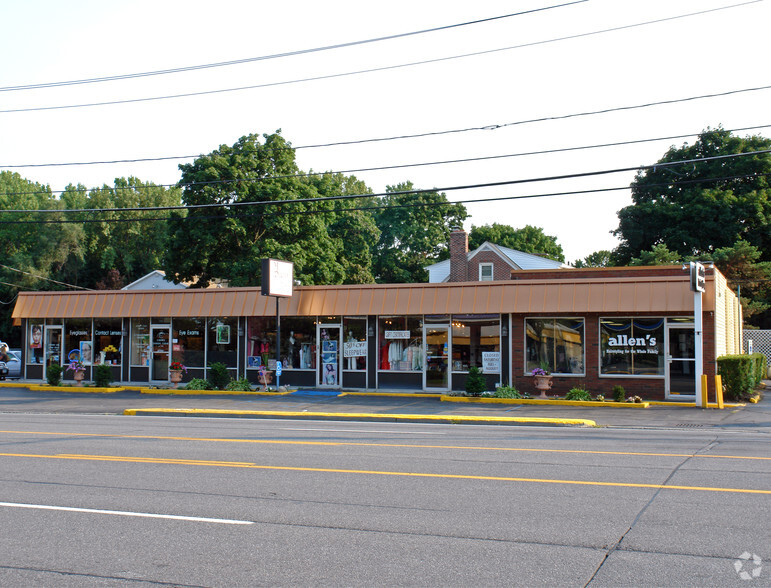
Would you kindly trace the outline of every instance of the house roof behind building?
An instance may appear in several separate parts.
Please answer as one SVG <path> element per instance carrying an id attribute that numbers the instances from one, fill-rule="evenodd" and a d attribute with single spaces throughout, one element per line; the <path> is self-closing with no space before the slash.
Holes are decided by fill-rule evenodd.
<path id="1" fill-rule="evenodd" d="M 496 254 L 513 269 L 520 270 L 551 269 L 566 269 L 571 267 L 563 263 L 545 257 L 508 248 L 485 241 L 480 247 L 467 253 L 467 260 L 470 261 L 481 252 L 490 251 Z M 450 259 L 423 267 L 429 272 L 429 283 L 447 282 L 450 276 Z"/>

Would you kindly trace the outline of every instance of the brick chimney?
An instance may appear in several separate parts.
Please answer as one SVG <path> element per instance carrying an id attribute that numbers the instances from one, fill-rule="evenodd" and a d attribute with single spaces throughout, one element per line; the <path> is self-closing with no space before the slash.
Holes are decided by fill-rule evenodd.
<path id="1" fill-rule="evenodd" d="M 450 271 L 449 282 L 464 282 L 468 281 L 468 262 L 467 258 L 468 250 L 468 235 L 462 228 L 455 228 L 450 234 L 449 239 L 450 261 Z"/>

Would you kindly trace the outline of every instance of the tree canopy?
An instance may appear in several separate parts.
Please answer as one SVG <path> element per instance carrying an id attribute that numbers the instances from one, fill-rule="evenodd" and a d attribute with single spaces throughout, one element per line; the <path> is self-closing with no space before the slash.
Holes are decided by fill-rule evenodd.
<path id="1" fill-rule="evenodd" d="M 354 179 L 328 174 L 314 179 L 302 174 L 295 163 L 295 153 L 290 144 L 277 132 L 269 135 L 250 134 L 241 138 L 232 146 L 223 145 L 209 154 L 197 158 L 193 163 L 180 165 L 183 203 L 189 207 L 187 215 L 173 214 L 170 222 L 168 254 L 163 265 L 167 274 L 178 281 L 197 281 L 197 285 L 204 286 L 214 279 L 225 279 L 232 286 L 258 286 L 261 279 L 261 258 L 290 259 L 294 264 L 295 278 L 304 284 L 334 284 L 371 280 L 371 264 L 365 244 L 377 237 L 374 223 L 367 215 L 351 213 L 348 209 L 353 205 L 331 198 L 366 189 Z M 362 248 L 349 257 L 344 253 L 358 245 Z M 206 208 L 192 208 L 201 205 L 210 205 Z"/>
<path id="2" fill-rule="evenodd" d="M 494 223 L 490 225 L 472 226 L 469 236 L 469 248 L 473 250 L 481 246 L 485 241 L 524 252 L 543 256 L 564 263 L 565 259 L 562 247 L 557 242 L 557 238 L 545 234 L 543 229 L 529 225 L 519 229 L 503 224 Z"/>
<path id="3" fill-rule="evenodd" d="M 759 249 L 768 261 L 771 254 L 771 192 L 768 187 L 771 170 L 771 154 L 737 155 L 771 149 L 771 140 L 760 136 L 741 138 L 719 128 L 703 132 L 693 144 L 670 148 L 656 166 L 638 174 L 631 187 L 633 204 L 619 211 L 619 227 L 614 233 L 622 241 L 616 253 L 620 264 L 627 263 L 642 252 L 661 244 L 683 256 L 701 256 L 743 240 Z M 665 165 L 679 161 L 689 161 L 683 165 Z M 718 156 L 736 156 L 717 159 L 701 160 Z"/>
<path id="4" fill-rule="evenodd" d="M 410 181 L 387 187 L 388 194 L 379 200 L 379 207 L 372 213 L 381 235 L 372 248 L 373 266 L 376 281 L 380 283 L 398 283 L 425 282 L 428 277 L 424 267 L 442 259 L 447 253 L 450 233 L 453 228 L 461 225 L 468 215 L 464 205 L 450 203 L 444 193 L 430 192 L 409 193 L 414 189 Z"/>

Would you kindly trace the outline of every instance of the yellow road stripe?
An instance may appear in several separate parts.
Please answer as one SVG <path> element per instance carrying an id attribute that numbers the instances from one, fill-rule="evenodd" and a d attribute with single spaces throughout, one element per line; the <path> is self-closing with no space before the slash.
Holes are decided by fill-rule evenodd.
<path id="1" fill-rule="evenodd" d="M 594 486 L 698 491 L 751 494 L 771 495 L 771 490 L 672 485 L 574 480 L 511 477 L 452 474 L 436 474 L 432 473 L 365 470 L 262 465 L 246 462 L 207 461 L 120 456 L 64 454 L 32 454 L 0 453 L 0 457 L 9 457 L 55 459 L 117 462 L 132 463 L 153 463 L 157 464 L 244 468 L 266 470 L 324 473 L 334 473 L 368 475 L 473 480 L 512 482 Z"/>
<path id="2" fill-rule="evenodd" d="M 616 451 L 555 449 L 533 448 L 489 447 L 441 445 L 377 443 L 306 441 L 270 439 L 237 439 L 205 438 L 178 436 L 127 435 L 113 434 L 78 433 L 33 431 L 0 430 L 0 434 L 39 435 L 110 438 L 125 439 L 144 439 L 228 443 L 327 446 L 345 446 L 399 448 L 434 449 L 485 451 L 500 451 L 546 453 L 631 456 L 646 457 L 705 458 L 748 460 L 771 460 L 771 457 L 757 456 L 745 456 L 681 453 L 624 452 Z"/>

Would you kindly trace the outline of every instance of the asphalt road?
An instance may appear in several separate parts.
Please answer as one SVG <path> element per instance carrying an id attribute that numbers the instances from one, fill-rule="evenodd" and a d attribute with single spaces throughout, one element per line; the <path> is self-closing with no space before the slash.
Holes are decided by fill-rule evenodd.
<path id="1" fill-rule="evenodd" d="M 653 586 L 771 586 L 771 437 L 758 428 L 680 429 L 511 427 L 351 422 L 142 417 L 98 415 L 0 413 L 0 586 L 255 586 L 260 585 L 345 586 Z"/>

